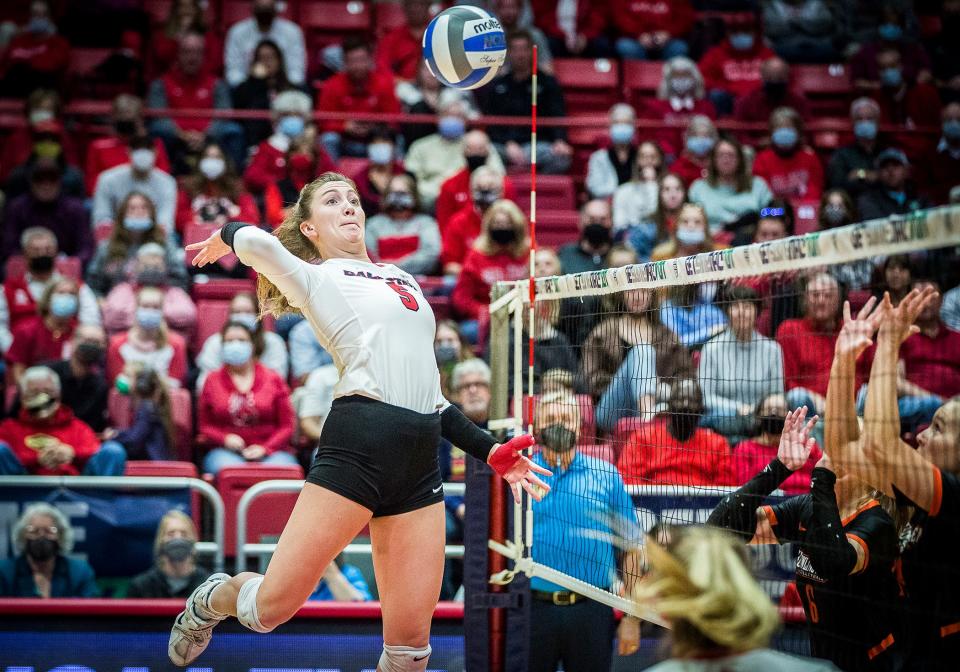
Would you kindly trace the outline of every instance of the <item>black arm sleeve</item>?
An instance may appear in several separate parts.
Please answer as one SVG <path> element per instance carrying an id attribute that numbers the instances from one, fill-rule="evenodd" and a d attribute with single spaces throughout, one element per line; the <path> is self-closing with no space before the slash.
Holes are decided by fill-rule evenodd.
<path id="1" fill-rule="evenodd" d="M 234 249 L 234 238 L 236 231 L 245 226 L 249 226 L 249 224 L 242 222 L 231 222 L 222 227 L 220 234 L 221 240 Z"/>
<path id="2" fill-rule="evenodd" d="M 812 514 L 803 546 L 816 572 L 824 579 L 837 578 L 848 575 L 856 566 L 857 554 L 848 541 L 842 523 L 834 489 L 836 478 L 835 474 L 827 469 L 818 467 L 813 470 L 811 482 Z"/>
<path id="3" fill-rule="evenodd" d="M 748 542 L 752 539 L 756 531 L 757 521 L 756 511 L 766 497 L 777 488 L 793 473 L 779 459 L 774 458 L 766 467 L 738 490 L 723 498 L 711 514 L 707 521 L 708 525 L 727 529 Z"/>
<path id="4" fill-rule="evenodd" d="M 468 454 L 485 463 L 491 449 L 497 442 L 489 433 L 481 429 L 468 419 L 457 406 L 451 404 L 440 414 L 441 420 L 441 435 Z"/>

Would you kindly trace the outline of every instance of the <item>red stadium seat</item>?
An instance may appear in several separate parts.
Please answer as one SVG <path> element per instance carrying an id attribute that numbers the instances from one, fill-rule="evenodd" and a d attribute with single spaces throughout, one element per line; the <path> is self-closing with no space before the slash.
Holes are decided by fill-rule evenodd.
<path id="1" fill-rule="evenodd" d="M 68 76 L 75 77 L 82 77 L 90 75 L 97 66 L 104 62 L 114 50 L 107 48 L 73 48 L 70 52 L 70 62 L 68 68 Z"/>
<path id="2" fill-rule="evenodd" d="M 795 65 L 792 69 L 794 87 L 808 99 L 812 113 L 816 116 L 833 116 L 844 117 L 848 112 L 848 106 L 852 84 L 848 67 L 842 64 L 833 64 L 829 65 Z"/>
<path id="3" fill-rule="evenodd" d="M 192 401 L 189 391 L 183 388 L 173 388 L 168 390 L 170 401 L 175 444 L 174 453 L 178 459 L 185 461 L 191 461 L 193 457 L 193 412 Z M 121 429 L 130 427 L 133 421 L 132 401 L 130 397 L 122 394 L 113 387 L 108 394 L 108 414 L 114 427 Z"/>
<path id="4" fill-rule="evenodd" d="M 206 299 L 212 299 L 228 300 L 240 292 L 256 292 L 256 283 L 255 279 L 233 278 L 211 278 L 204 282 L 194 282 L 191 291 L 192 296 L 195 301 Z"/>
<path id="5" fill-rule="evenodd" d="M 248 0 L 222 0 L 219 11 L 221 32 L 226 32 L 232 25 L 244 19 L 252 18 L 251 2 Z M 282 10 L 279 16 L 295 21 L 297 17 L 292 13 L 292 5 L 295 3 L 277 3 Z"/>
<path id="6" fill-rule="evenodd" d="M 566 236 L 568 237 L 567 243 L 576 238 L 578 234 L 578 225 L 580 217 L 579 213 L 575 210 L 545 210 L 537 212 L 537 230 L 538 240 L 541 234 L 550 233 L 554 233 Z"/>
<path id="7" fill-rule="evenodd" d="M 635 107 L 639 109 L 639 102 L 641 98 L 654 96 L 662 78 L 662 63 L 651 61 L 628 60 L 624 62 L 623 81 L 623 97 Z"/>
<path id="8" fill-rule="evenodd" d="M 82 281 L 82 266 L 79 258 L 73 257 L 61 256 L 56 257 L 55 264 L 55 270 L 62 275 L 74 280 Z M 22 255 L 12 255 L 7 260 L 5 267 L 5 277 L 14 277 L 21 276 L 27 271 L 26 260 Z"/>
<path id="9" fill-rule="evenodd" d="M 197 321 L 195 336 L 189 344 L 191 353 L 195 356 L 199 353 L 207 339 L 212 335 L 220 332 L 229 315 L 230 301 L 221 299 L 202 299 L 197 301 L 197 313 L 204 318 Z"/>
<path id="10" fill-rule="evenodd" d="M 361 0 L 303 0 L 300 5 L 299 14 L 299 24 L 304 31 L 317 30 L 324 32 L 364 32 L 370 29 L 372 22 L 372 3 Z"/>
<path id="11" fill-rule="evenodd" d="M 198 468 L 194 463 L 185 461 L 164 461 L 136 460 L 138 461 L 127 461 L 124 475 L 142 477 L 175 477 L 198 478 Z"/>
<path id="12" fill-rule="evenodd" d="M 266 480 L 283 479 L 298 480 L 304 478 L 303 470 L 298 466 L 273 466 L 249 464 L 240 466 L 223 468 L 217 475 L 215 481 L 217 489 L 223 499 L 225 506 L 225 553 L 232 558 L 236 552 L 237 506 L 245 491 L 255 484 Z M 267 493 L 257 499 L 248 511 L 246 534 L 248 542 L 257 542 L 264 536 L 275 536 L 280 534 L 289 517 L 298 496 L 297 491 L 288 493 Z"/>
<path id="13" fill-rule="evenodd" d="M 818 217 L 820 204 L 818 200 L 798 199 L 791 202 L 795 215 L 795 220 L 794 229 L 796 234 L 804 234 L 818 230 Z"/>
<path id="14" fill-rule="evenodd" d="M 599 59 L 554 59 L 553 64 L 555 76 L 563 88 L 568 115 L 575 115 L 585 113 L 605 113 L 618 100 L 617 89 L 620 79 L 619 62 L 600 57 Z"/>
<path id="15" fill-rule="evenodd" d="M 574 181 L 570 176 L 560 175 L 537 175 L 537 200 L 538 212 L 550 210 L 572 210 L 576 209 Z M 510 176 L 516 191 L 516 203 L 525 212 L 529 214 L 530 200 L 530 176 L 524 172 Z"/>
<path id="16" fill-rule="evenodd" d="M 400 2 L 392 0 L 382 0 L 374 4 L 375 14 L 375 29 L 379 37 L 395 28 L 405 25 L 405 19 L 403 8 Z"/>
<path id="17" fill-rule="evenodd" d="M 152 22 L 156 24 L 160 24 L 164 23 L 169 15 L 173 0 L 143 0 L 143 9 L 149 16 Z"/>

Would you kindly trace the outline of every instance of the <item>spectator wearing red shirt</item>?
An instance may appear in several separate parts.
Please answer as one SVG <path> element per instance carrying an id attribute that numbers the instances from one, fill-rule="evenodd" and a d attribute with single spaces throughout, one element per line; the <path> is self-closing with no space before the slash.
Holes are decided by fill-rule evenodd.
<path id="1" fill-rule="evenodd" d="M 576 2 L 576 15 L 568 22 L 558 10 L 562 0 L 531 0 L 530 4 L 537 25 L 547 36 L 552 57 L 602 58 L 611 56 L 613 52 L 608 40 L 604 35 L 607 24 L 607 13 L 603 3 Z"/>
<path id="2" fill-rule="evenodd" d="M 147 55 L 147 64 L 150 78 L 157 77 L 168 71 L 176 63 L 179 41 L 190 32 L 205 36 L 205 61 L 208 65 L 210 72 L 221 72 L 223 64 L 223 42 L 208 26 L 204 14 L 207 3 L 196 0 L 175 0 L 170 5 L 169 12 L 165 20 L 153 28 L 150 39 L 150 51 Z"/>
<path id="3" fill-rule="evenodd" d="M 763 469 L 777 454 L 785 417 L 788 411 L 787 401 L 782 393 L 769 394 L 761 400 L 756 409 L 756 424 L 757 434 L 752 438 L 746 439 L 738 443 L 733 450 L 732 461 L 735 484 L 744 484 Z M 814 446 L 806 463 L 783 482 L 779 488 L 788 496 L 799 495 L 809 493 L 812 470 L 823 455 L 819 447 Z"/>
<path id="4" fill-rule="evenodd" d="M 392 73 L 376 70 L 369 40 L 357 37 L 351 37 L 343 40 L 344 70 L 325 81 L 319 97 L 318 109 L 325 112 L 364 113 L 399 113 L 401 109 L 394 92 L 394 82 Z M 348 119 L 344 121 L 324 121 L 322 139 L 328 154 L 336 160 L 342 155 L 360 157 L 367 156 L 366 146 L 373 126 L 371 122 Z"/>
<path id="5" fill-rule="evenodd" d="M 422 51 L 422 36 L 430 18 L 430 0 L 405 0 L 402 4 L 405 23 L 389 31 L 380 39 L 376 54 L 377 68 L 383 72 L 390 72 L 399 80 L 411 81 L 415 79 Z"/>
<path id="6" fill-rule="evenodd" d="M 14 169 L 28 161 L 32 155 L 41 155 L 61 157 L 63 162 L 72 166 L 78 165 L 78 153 L 70 136 L 64 132 L 60 118 L 62 111 L 60 96 L 54 91 L 45 89 L 37 89 L 30 94 L 24 107 L 25 122 L 24 126 L 14 129 L 4 140 L 0 156 L 0 182 L 7 181 Z M 10 198 L 9 188 L 5 187 L 5 191 Z"/>
<path id="7" fill-rule="evenodd" d="M 121 374 L 129 385 L 137 371 L 147 367 L 164 377 L 168 386 L 179 387 L 184 384 L 187 373 L 186 343 L 183 337 L 169 329 L 163 317 L 164 293 L 160 288 L 147 286 L 138 289 L 134 325 L 127 331 L 111 337 L 108 348 L 106 366 L 107 379 L 112 384 Z"/>
<path id="8" fill-rule="evenodd" d="M 456 276 L 460 273 L 464 260 L 480 233 L 482 219 L 493 203 L 502 198 L 504 191 L 502 175 L 484 165 L 473 171 L 470 177 L 471 204 L 465 206 L 450 218 L 448 226 L 442 230 L 442 244 L 441 261 L 445 275 Z"/>
<path id="9" fill-rule="evenodd" d="M 528 276 L 528 252 L 530 243 L 526 218 L 518 207 L 510 201 L 501 200 L 492 204 L 483 217 L 481 233 L 464 259 L 463 266 L 451 297 L 454 310 L 466 321 L 461 326 L 462 334 L 472 342 L 477 342 L 478 322 L 488 310 L 491 286 L 498 281 L 517 280 Z"/>
<path id="10" fill-rule="evenodd" d="M 879 87 L 871 87 L 870 94 L 880 106 L 882 121 L 889 124 L 905 125 L 911 127 L 934 126 L 939 123 L 939 110 L 941 110 L 941 100 L 936 87 L 928 83 L 914 83 L 905 76 L 900 52 L 894 48 L 885 48 L 877 52 L 876 63 L 879 71 L 880 83 Z"/>
<path id="11" fill-rule="evenodd" d="M 706 90 L 703 77 L 695 62 L 684 56 L 679 56 L 664 62 L 662 79 L 658 86 L 655 98 L 644 101 L 644 106 L 641 116 L 661 120 L 668 123 L 687 125 L 694 116 L 703 115 L 712 119 L 716 117 L 716 111 L 712 102 L 706 99 Z M 678 126 L 655 131 L 654 138 L 667 156 L 676 157 L 683 149 L 683 130 Z"/>
<path id="12" fill-rule="evenodd" d="M 50 6 L 48 0 L 33 0 L 30 4 L 30 17 L 28 22 L 8 44 L 0 59 L 0 81 L 6 97 L 23 97 L 39 87 L 61 88 L 70 60 L 70 43 L 56 33 L 57 29 L 51 18 Z"/>
<path id="13" fill-rule="evenodd" d="M 246 192 L 229 159 L 222 148 L 215 143 L 208 143 L 201 152 L 195 172 L 183 180 L 183 186 L 178 192 L 176 228 L 182 235 L 186 227 L 192 224 L 202 224 L 221 227 L 231 221 L 241 221 L 257 224 L 261 221 L 259 211 L 251 195 Z"/>
<path id="14" fill-rule="evenodd" d="M 263 196 L 266 222 L 274 229 L 281 224 L 288 208 L 297 202 L 299 194 L 305 185 L 327 169 L 322 166 L 327 156 L 317 143 L 311 143 L 307 136 L 302 136 L 290 142 L 289 150 L 284 160 L 285 169 L 281 177 L 267 186 Z"/>
<path id="15" fill-rule="evenodd" d="M 939 292 L 935 298 L 927 303 L 915 322 L 921 331 L 908 337 L 900 347 L 900 357 L 902 367 L 898 382 L 898 404 L 903 431 L 916 432 L 921 426 L 932 422 L 933 415 L 939 407 L 960 393 L 960 333 L 946 326 L 940 318 L 941 298 Z M 932 280 L 921 279 L 912 283 L 915 289 L 925 290 L 930 287 L 939 291 L 938 283 Z"/>
<path id="16" fill-rule="evenodd" d="M 314 135 L 312 126 L 307 126 L 313 111 L 312 102 L 306 94 L 300 91 L 291 90 L 282 92 L 274 98 L 271 107 L 274 124 L 274 133 L 254 149 L 244 175 L 244 181 L 248 189 L 255 195 L 263 195 L 268 186 L 284 178 L 288 171 L 287 161 L 294 141 L 301 145 Z M 317 155 L 316 175 L 331 170 L 336 170 L 336 166 L 319 144 L 311 151 Z"/>
<path id="17" fill-rule="evenodd" d="M 224 366 L 208 375 L 198 398 L 198 416 L 199 442 L 212 447 L 203 460 L 204 472 L 215 474 L 225 467 L 254 463 L 293 466 L 298 462 L 290 450 L 295 418 L 288 387 L 277 373 L 259 363 L 251 330 L 239 322 L 228 322 L 221 332 Z"/>
<path id="18" fill-rule="evenodd" d="M 112 131 L 110 135 L 93 139 L 88 146 L 84 171 L 87 193 L 93 195 L 97 179 L 103 171 L 130 162 L 130 152 L 129 143 L 135 137 L 146 135 L 146 128 L 143 117 L 143 101 L 134 95 L 123 93 L 114 98 L 112 109 Z M 157 168 L 165 172 L 170 173 L 170 164 L 163 142 L 158 138 L 154 140 L 155 164 Z"/>
<path id="19" fill-rule="evenodd" d="M 790 72 L 789 65 L 779 57 L 773 57 L 763 62 L 760 67 L 761 86 L 740 98 L 734 106 L 734 117 L 737 121 L 750 122 L 766 122 L 775 109 L 782 107 L 794 108 L 804 120 L 809 116 L 809 109 L 805 98 L 792 90 L 790 83 Z"/>
<path id="20" fill-rule="evenodd" d="M 0 422 L 0 475 L 64 475 L 121 476 L 124 472 L 126 455 L 121 445 L 106 441 L 102 446 L 91 428 L 75 416 L 70 408 L 61 403 L 61 382 L 55 372 L 46 366 L 35 366 L 26 370 L 20 379 L 19 390 L 22 402 L 18 415 Z"/>
<path id="21" fill-rule="evenodd" d="M 757 154 L 753 166 L 753 174 L 763 178 L 769 186 L 775 198 L 787 200 L 795 205 L 804 202 L 820 201 L 824 184 L 823 168 L 815 152 L 805 144 L 802 119 L 796 110 L 788 107 L 777 108 L 771 115 L 769 121 L 771 145 Z"/>
<path id="22" fill-rule="evenodd" d="M 960 102 L 951 102 L 944 106 L 941 114 L 942 126 L 942 135 L 937 145 L 935 153 L 925 157 L 920 168 L 922 175 L 920 182 L 923 191 L 935 206 L 948 203 L 951 189 L 960 184 Z"/>
<path id="23" fill-rule="evenodd" d="M 693 379 L 680 379 L 674 382 L 670 393 L 667 416 L 645 423 L 630 436 L 618 460 L 617 468 L 627 485 L 645 485 L 664 484 L 688 486 L 734 485 L 730 447 L 723 437 L 709 429 L 697 427 L 704 410 L 700 385 Z"/>
<path id="24" fill-rule="evenodd" d="M 205 36 L 197 33 L 189 33 L 180 38 L 176 64 L 165 74 L 151 84 L 147 98 L 148 107 L 152 109 L 192 109 L 196 108 L 233 109 L 228 84 L 211 74 L 205 60 Z M 151 133 L 163 140 L 177 176 L 187 172 L 187 156 L 198 154 L 206 141 L 213 140 L 224 149 L 235 165 L 242 165 L 246 158 L 246 149 L 242 128 L 236 121 L 192 116 L 174 116 L 154 119 L 150 125 Z"/>
<path id="25" fill-rule="evenodd" d="M 667 60 L 677 56 L 687 56 L 688 46 L 683 38 L 693 26 L 694 20 L 693 8 L 688 0 L 613 0 L 611 11 L 618 36 L 615 45 L 616 52 L 624 59 L 644 60 L 648 59 Z"/>
<path id="26" fill-rule="evenodd" d="M 683 145 L 679 155 L 669 168 L 670 172 L 680 177 L 687 189 L 694 181 L 707 178 L 711 152 L 719 137 L 717 129 L 710 117 L 703 115 L 694 115 L 689 122 L 682 138 Z"/>
<path id="27" fill-rule="evenodd" d="M 76 325 L 79 308 L 79 284 L 74 280 L 63 277 L 49 285 L 37 303 L 38 314 L 34 318 L 25 319 L 13 329 L 13 340 L 6 354 L 6 361 L 11 365 L 12 381 L 16 383 L 26 369 L 42 362 L 60 360 L 69 356 L 69 345 Z"/>
<path id="28" fill-rule="evenodd" d="M 351 175 L 346 175 L 354 180 L 363 210 L 368 219 L 380 212 L 380 203 L 392 178 L 405 172 L 403 164 L 398 158 L 395 144 L 396 136 L 385 127 L 377 127 L 371 132 L 367 155 L 368 161 L 365 166 Z"/>
<path id="29" fill-rule="evenodd" d="M 709 96 L 721 116 L 728 115 L 733 111 L 735 100 L 746 95 L 761 86 L 760 66 L 763 62 L 775 56 L 774 52 L 763 44 L 755 18 L 752 14 L 733 16 L 727 23 L 728 35 L 722 42 L 709 49 L 701 58 L 699 66 L 705 80 Z"/>
<path id="30" fill-rule="evenodd" d="M 464 158 L 466 166 L 443 182 L 436 203 L 436 219 L 442 233 L 455 214 L 473 204 L 470 182 L 473 172 L 481 166 L 486 166 L 498 172 L 499 157 L 492 148 L 487 134 L 480 130 L 472 130 L 464 135 Z M 503 198 L 516 201 L 516 191 L 511 180 L 507 177 L 503 177 Z"/>

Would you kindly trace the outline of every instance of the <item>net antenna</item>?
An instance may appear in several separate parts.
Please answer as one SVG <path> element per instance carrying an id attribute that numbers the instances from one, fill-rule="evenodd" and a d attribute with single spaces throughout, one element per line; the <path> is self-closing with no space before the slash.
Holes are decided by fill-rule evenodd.
<path id="1" fill-rule="evenodd" d="M 563 276 L 534 278 L 532 256 L 530 279 L 495 284 L 491 306 L 491 351 L 505 352 L 512 333 L 512 359 L 514 375 L 512 389 L 508 389 L 507 362 L 493 363 L 492 394 L 499 400 L 514 396 L 510 412 L 506 403 L 494 408 L 494 413 L 512 412 L 514 417 L 492 416 L 491 429 L 517 429 L 523 427 L 521 318 L 525 307 L 531 328 L 526 346 L 531 356 L 527 374 L 528 429 L 533 424 L 533 305 L 569 299 L 589 299 L 636 290 L 662 290 L 729 281 L 775 279 L 774 274 L 819 269 L 841 272 L 882 257 L 960 245 L 960 206 L 952 205 L 784 238 L 689 256 Z M 575 521 L 562 521 L 563 538 L 555 543 L 537 540 L 538 549 L 548 546 L 567 560 L 564 570 L 534 560 L 534 526 L 558 522 L 543 515 L 535 517 L 531 498 L 525 496 L 521 507 L 515 507 L 513 535 L 489 539 L 488 547 L 514 563 L 513 568 L 494 577 L 495 582 L 507 583 L 517 572 L 535 576 L 638 617 L 658 623 L 663 621 L 645 607 L 622 595 L 616 580 L 609 582 L 606 576 L 590 581 L 574 577 L 568 568 L 598 566 L 595 559 L 577 548 L 598 526 L 589 523 L 598 517 L 597 503 L 584 495 L 582 512 Z M 732 490 L 732 486 L 666 482 L 656 477 L 630 478 L 631 474 L 623 474 L 642 533 L 658 521 L 680 524 L 703 522 L 721 496 Z M 614 427 L 598 409 L 595 422 L 603 429 L 603 442 L 614 451 L 618 446 Z M 649 503 L 671 499 L 670 507 L 655 508 Z M 642 421 L 645 412 L 634 407 L 631 419 Z M 765 551 L 772 562 L 784 564 L 773 551 Z M 600 468 L 617 469 L 612 463 L 599 461 Z M 535 219 L 535 200 L 531 199 L 531 221 Z M 730 371 L 728 379 L 739 380 L 737 371 Z M 598 307 L 595 316 L 607 316 Z"/>

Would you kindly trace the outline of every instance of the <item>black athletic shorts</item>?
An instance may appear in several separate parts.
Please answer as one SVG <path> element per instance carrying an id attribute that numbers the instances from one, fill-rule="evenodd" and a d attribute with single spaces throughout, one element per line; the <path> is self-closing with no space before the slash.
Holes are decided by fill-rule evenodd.
<path id="1" fill-rule="evenodd" d="M 439 413 L 423 414 L 357 395 L 335 399 L 323 426 L 317 451 L 306 480 L 343 496 L 371 510 L 374 517 L 401 514 L 443 501 L 444 495 L 438 461 L 438 450 L 441 422 Z"/>

